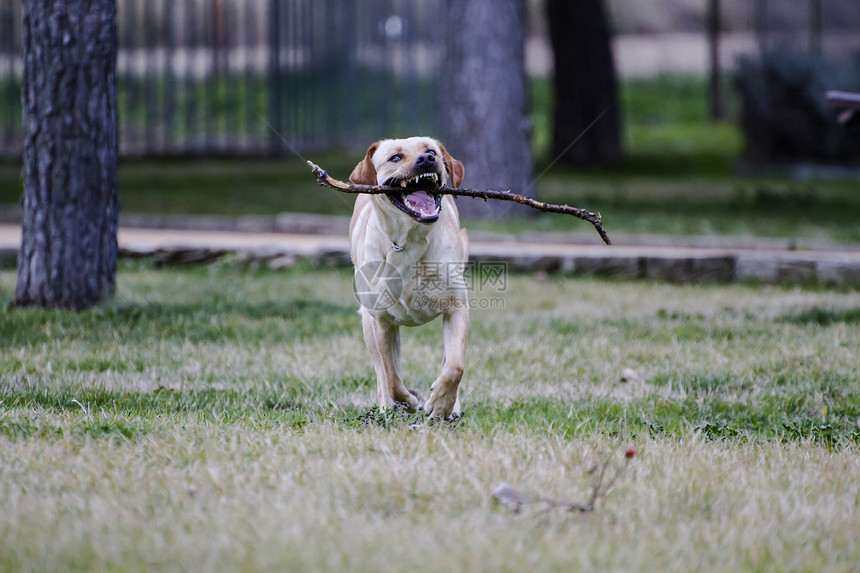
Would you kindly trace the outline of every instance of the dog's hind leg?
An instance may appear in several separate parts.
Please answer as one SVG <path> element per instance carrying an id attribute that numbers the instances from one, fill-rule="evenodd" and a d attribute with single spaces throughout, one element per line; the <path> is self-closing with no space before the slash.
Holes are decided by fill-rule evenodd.
<path id="1" fill-rule="evenodd" d="M 396 403 L 405 405 L 411 413 L 423 406 L 423 402 L 416 392 L 408 390 L 403 383 L 401 373 L 399 326 L 391 324 L 384 324 L 368 312 L 362 312 L 362 323 L 365 342 L 372 358 L 377 378 L 377 403 L 380 409 L 392 406 Z"/>

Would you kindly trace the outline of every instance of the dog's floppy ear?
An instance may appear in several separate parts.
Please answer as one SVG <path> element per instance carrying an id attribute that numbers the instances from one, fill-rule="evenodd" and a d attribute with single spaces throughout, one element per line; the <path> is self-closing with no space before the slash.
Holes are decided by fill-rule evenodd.
<path id="1" fill-rule="evenodd" d="M 377 172 L 371 158 L 379 146 L 380 142 L 376 142 L 369 147 L 367 151 L 366 156 L 354 169 L 349 178 L 350 181 L 355 184 L 372 185 L 377 185 Z"/>
<path id="2" fill-rule="evenodd" d="M 462 163 L 451 156 L 443 145 L 439 142 L 439 146 L 443 156 L 443 162 L 449 175 L 449 183 L 452 188 L 458 188 L 462 183 L 464 176 L 464 167 Z"/>

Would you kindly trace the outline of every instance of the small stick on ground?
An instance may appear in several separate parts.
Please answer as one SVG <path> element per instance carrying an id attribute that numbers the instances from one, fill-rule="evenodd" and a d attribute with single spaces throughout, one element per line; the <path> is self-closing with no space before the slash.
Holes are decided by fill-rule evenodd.
<path id="1" fill-rule="evenodd" d="M 605 244 L 611 245 L 611 241 L 603 228 L 601 214 L 566 205 L 551 204 L 543 202 L 507 191 L 490 190 L 458 189 L 446 187 L 433 188 L 435 194 L 481 198 L 485 200 L 492 199 L 516 202 L 546 212 L 571 215 L 592 224 Z M 355 194 L 379 194 L 402 193 L 404 189 L 385 186 L 360 185 L 341 181 L 333 178 L 324 170 L 312 162 L 307 161 L 317 179 L 319 185 L 343 192 Z"/>
<path id="2" fill-rule="evenodd" d="M 586 503 L 580 503 L 544 497 L 530 497 L 523 494 L 506 482 L 500 482 L 491 494 L 495 499 L 507 507 L 514 513 L 519 513 L 524 506 L 534 504 L 543 504 L 544 508 L 540 515 L 548 513 L 555 509 L 561 509 L 573 513 L 590 513 L 596 511 L 598 501 L 608 496 L 609 492 L 616 482 L 624 473 L 629 462 L 637 453 L 635 447 L 628 447 L 624 453 L 623 464 L 615 467 L 615 473 L 607 479 L 607 470 L 610 466 L 611 458 L 602 464 L 597 464 L 588 471 L 593 477 L 590 496 Z"/>

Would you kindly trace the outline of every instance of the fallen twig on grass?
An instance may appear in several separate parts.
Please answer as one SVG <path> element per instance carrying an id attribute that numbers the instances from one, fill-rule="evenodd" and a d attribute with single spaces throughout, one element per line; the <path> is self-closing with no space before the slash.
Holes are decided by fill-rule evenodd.
<path id="1" fill-rule="evenodd" d="M 574 207 L 543 202 L 507 191 L 490 190 L 458 189 L 446 187 L 437 187 L 431 191 L 436 194 L 481 198 L 485 200 L 492 199 L 516 202 L 541 211 L 555 213 L 571 215 L 592 224 L 605 244 L 611 245 L 611 241 L 602 226 L 602 218 L 600 214 Z M 312 162 L 307 161 L 317 179 L 319 185 L 343 192 L 355 194 L 379 194 L 402 193 L 404 189 L 385 186 L 362 185 L 344 182 L 333 178 L 324 170 Z"/>
<path id="2" fill-rule="evenodd" d="M 611 463 L 597 464 L 590 469 L 588 473 L 594 476 L 592 483 L 589 499 L 584 503 L 574 502 L 543 497 L 529 497 L 521 493 L 508 483 L 500 482 L 492 492 L 492 496 L 514 513 L 519 513 L 524 505 L 541 504 L 545 506 L 542 514 L 555 509 L 561 509 L 573 513 L 589 513 L 595 511 L 597 502 L 608 494 L 610 489 L 624 472 L 629 461 L 635 456 L 636 450 L 631 447 L 625 451 L 623 465 L 616 467 L 615 473 L 607 479 L 606 471 Z"/>

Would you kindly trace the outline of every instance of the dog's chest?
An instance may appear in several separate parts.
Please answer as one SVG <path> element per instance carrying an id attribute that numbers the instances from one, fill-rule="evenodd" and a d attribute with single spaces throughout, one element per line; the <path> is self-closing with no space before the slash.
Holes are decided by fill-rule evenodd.
<path id="1" fill-rule="evenodd" d="M 428 249 L 419 256 L 406 245 L 402 250 L 392 249 L 385 258 L 389 267 L 396 270 L 396 275 L 399 279 L 399 288 L 395 288 L 397 298 L 382 312 L 396 323 L 409 326 L 415 326 L 426 323 L 448 310 L 466 302 L 466 284 L 463 276 L 465 264 L 448 252 Z"/>
<path id="2" fill-rule="evenodd" d="M 385 210 L 371 202 L 367 202 L 353 226 L 351 252 L 356 269 L 356 286 L 363 312 L 368 312 L 383 321 L 406 326 L 416 326 L 429 322 L 441 314 L 467 303 L 466 285 L 463 276 L 465 268 L 466 248 L 462 241 L 455 206 L 446 204 L 439 221 L 431 225 L 402 224 L 401 213 L 389 218 Z"/>

